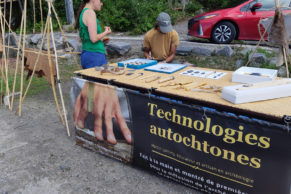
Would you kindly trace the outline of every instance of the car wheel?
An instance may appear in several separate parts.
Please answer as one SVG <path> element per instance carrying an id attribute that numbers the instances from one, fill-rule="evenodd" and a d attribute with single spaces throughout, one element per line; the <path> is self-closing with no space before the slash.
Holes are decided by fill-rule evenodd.
<path id="1" fill-rule="evenodd" d="M 226 44 L 231 42 L 235 38 L 236 34 L 236 29 L 234 25 L 230 22 L 228 22 L 224 21 L 226 22 L 221 22 L 215 25 L 215 26 L 212 31 L 211 38 L 212 41 L 219 44 Z"/>

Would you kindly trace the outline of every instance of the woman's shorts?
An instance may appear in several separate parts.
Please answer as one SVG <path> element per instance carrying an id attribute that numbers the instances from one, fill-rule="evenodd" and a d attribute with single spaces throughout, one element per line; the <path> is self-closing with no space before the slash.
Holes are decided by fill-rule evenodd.
<path id="1" fill-rule="evenodd" d="M 98 66 L 101 66 L 107 64 L 107 60 L 105 54 L 97 52 L 83 51 L 82 50 L 81 59 L 81 64 L 83 69 L 86 69 Z"/>

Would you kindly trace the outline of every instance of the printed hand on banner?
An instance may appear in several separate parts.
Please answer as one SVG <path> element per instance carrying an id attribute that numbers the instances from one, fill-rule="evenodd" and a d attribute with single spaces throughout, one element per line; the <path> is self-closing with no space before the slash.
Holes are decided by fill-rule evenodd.
<path id="1" fill-rule="evenodd" d="M 91 109 L 88 103 L 88 99 L 90 102 L 90 91 L 92 94 L 92 108 L 89 112 L 92 111 L 94 118 L 94 130 L 95 136 L 98 140 L 103 141 L 103 130 L 102 132 L 103 119 L 104 117 L 104 122 L 106 129 L 107 141 L 112 144 L 116 144 L 117 142 L 115 136 L 113 132 L 113 125 L 112 118 L 115 118 L 119 126 L 124 137 L 128 143 L 132 143 L 131 133 L 121 112 L 120 106 L 117 94 L 114 87 L 95 83 L 92 83 L 94 86 L 90 89 L 88 81 L 84 86 L 81 92 L 76 100 L 74 111 L 74 126 L 78 125 L 79 128 L 84 128 L 85 120 L 88 116 L 88 108 Z"/>

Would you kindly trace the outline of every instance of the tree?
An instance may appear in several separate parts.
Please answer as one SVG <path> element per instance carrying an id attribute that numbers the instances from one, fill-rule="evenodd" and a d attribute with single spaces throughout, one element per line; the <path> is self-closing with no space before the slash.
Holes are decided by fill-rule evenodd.
<path id="1" fill-rule="evenodd" d="M 73 4 L 72 0 L 65 0 L 66 14 L 67 21 L 69 25 L 71 25 L 75 23 L 75 19 L 74 14 Z"/>

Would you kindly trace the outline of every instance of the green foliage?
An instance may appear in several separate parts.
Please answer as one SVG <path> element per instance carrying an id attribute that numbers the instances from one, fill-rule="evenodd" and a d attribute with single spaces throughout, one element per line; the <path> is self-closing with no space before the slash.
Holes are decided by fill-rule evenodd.
<path id="1" fill-rule="evenodd" d="M 106 25 L 110 26 L 114 31 L 130 31 L 135 34 L 139 34 L 144 32 L 148 30 L 153 27 L 157 16 L 161 11 L 169 12 L 168 8 L 168 4 L 164 1 L 148 0 L 133 0 L 123 1 L 107 0 L 104 4 L 101 11 L 99 15 L 100 20 Z"/>
<path id="2" fill-rule="evenodd" d="M 274 52 L 268 51 L 264 49 L 260 48 L 258 48 L 257 51 L 258 53 L 262 53 L 265 54 L 268 59 L 272 57 L 275 57 L 276 55 L 276 53 Z"/>
<path id="3" fill-rule="evenodd" d="M 102 10 L 96 14 L 103 26 L 106 25 L 111 27 L 113 31 L 128 31 L 134 34 L 140 34 L 144 33 L 153 27 L 156 21 L 156 18 L 159 13 L 163 11 L 169 13 L 172 19 L 172 23 L 174 23 L 182 17 L 192 16 L 196 14 L 198 10 L 208 10 L 224 8 L 234 6 L 242 2 L 241 0 L 189 0 L 185 8 L 185 12 L 181 12 L 182 5 L 180 1 L 176 0 L 126 0 L 122 1 L 110 0 L 104 0 Z M 39 1 L 35 1 L 35 13 L 33 10 L 32 0 L 28 0 L 27 27 L 27 32 L 32 32 L 34 25 L 34 12 L 36 15 L 35 28 L 36 32 L 41 31 L 41 12 Z M 53 3 L 62 25 L 66 24 L 65 0 L 57 0 Z M 13 14 L 18 22 L 18 29 L 20 25 L 21 12 L 16 2 L 13 6 L 13 10 L 20 14 L 17 15 Z M 47 16 L 48 8 L 46 1 L 41 1 L 42 3 L 43 22 L 45 25 L 45 20 Z M 75 16 L 75 20 L 78 20 L 77 16 L 77 12 L 82 1 L 83 0 L 73 0 L 73 4 Z M 58 24 L 53 16 L 53 22 L 54 30 L 59 29 Z"/>
<path id="4" fill-rule="evenodd" d="M 195 0 L 190 0 L 188 4 L 186 5 L 185 10 L 185 11 L 193 16 L 197 10 L 199 10 L 203 8 L 202 4 L 201 4 Z"/>

